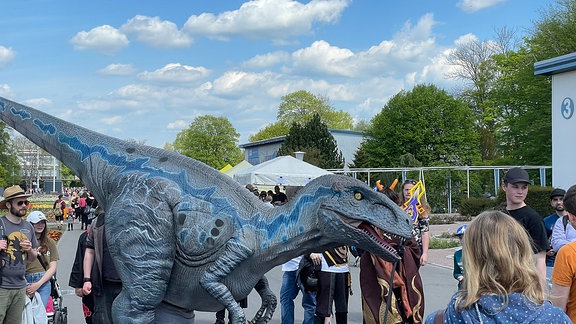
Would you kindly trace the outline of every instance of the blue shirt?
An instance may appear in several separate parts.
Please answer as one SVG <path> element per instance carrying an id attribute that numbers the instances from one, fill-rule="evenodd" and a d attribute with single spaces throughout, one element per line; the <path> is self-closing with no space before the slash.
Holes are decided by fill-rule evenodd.
<path id="1" fill-rule="evenodd" d="M 472 306 L 460 311 L 455 311 L 455 303 L 458 293 L 456 293 L 452 298 L 446 310 L 444 323 L 480 323 L 480 317 L 484 323 L 553 323 L 558 324 L 565 323 L 567 324 L 572 323 L 568 316 L 559 308 L 552 305 L 549 301 L 545 301 L 542 305 L 537 305 L 531 302 L 519 293 L 514 293 L 509 295 L 508 304 L 502 310 L 502 296 L 494 295 L 484 295 Z M 434 324 L 434 313 L 427 316 L 425 324 Z"/>

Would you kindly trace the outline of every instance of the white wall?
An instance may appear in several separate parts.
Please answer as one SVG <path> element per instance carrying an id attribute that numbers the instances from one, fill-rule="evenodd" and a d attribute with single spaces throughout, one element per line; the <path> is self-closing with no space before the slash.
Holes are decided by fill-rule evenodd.
<path id="1" fill-rule="evenodd" d="M 576 113 L 575 109 L 576 101 L 576 71 L 572 71 L 552 75 L 552 163 L 553 167 L 552 180 L 552 186 L 567 189 L 576 183 Z M 563 104 L 571 102 L 571 106 L 565 108 Z"/>

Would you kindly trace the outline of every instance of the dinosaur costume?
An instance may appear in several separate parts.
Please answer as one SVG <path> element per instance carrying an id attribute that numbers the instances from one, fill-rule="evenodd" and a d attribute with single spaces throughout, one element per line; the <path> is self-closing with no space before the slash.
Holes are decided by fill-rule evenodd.
<path id="1" fill-rule="evenodd" d="M 216 311 L 226 307 L 231 314 L 233 323 L 246 323 L 246 317 L 235 301 L 245 298 L 260 280 L 258 290 L 264 302 L 255 320 L 267 323 L 275 306 L 275 296 L 261 280 L 269 270 L 297 256 L 341 245 L 356 245 L 388 261 L 398 259 L 396 251 L 376 236 L 373 226 L 393 237 L 411 238 L 411 222 L 405 213 L 389 199 L 373 191 L 362 182 L 346 176 L 328 175 L 317 178 L 301 189 L 293 199 L 283 206 L 272 208 L 226 175 L 200 162 L 174 152 L 122 140 L 100 134 L 0 97 L 0 119 L 68 166 L 92 192 L 107 213 L 105 227 L 110 252 L 123 283 L 123 290 L 113 304 L 113 316 L 116 323 L 144 323 L 163 322 L 163 318 L 155 318 L 159 309 L 167 305 L 193 314 L 193 310 Z"/>

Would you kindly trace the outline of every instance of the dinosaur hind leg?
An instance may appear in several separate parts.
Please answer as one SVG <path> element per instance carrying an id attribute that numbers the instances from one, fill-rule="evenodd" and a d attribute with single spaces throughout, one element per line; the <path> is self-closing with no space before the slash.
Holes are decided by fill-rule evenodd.
<path id="1" fill-rule="evenodd" d="M 243 311 L 234 298 L 230 290 L 220 280 L 224 278 L 232 272 L 234 268 L 253 253 L 245 246 L 232 241 L 227 244 L 222 256 L 216 260 L 212 266 L 203 274 L 199 281 L 200 285 L 214 298 L 227 308 L 231 316 L 232 323 L 237 324 L 246 324 L 246 319 Z"/>
<path id="2" fill-rule="evenodd" d="M 262 304 L 260 308 L 257 312 L 251 322 L 258 324 L 264 324 L 268 323 L 271 319 L 274 313 L 275 309 L 277 305 L 277 299 L 273 291 L 269 287 L 267 278 L 264 275 L 258 282 L 255 287 L 262 300 Z"/>

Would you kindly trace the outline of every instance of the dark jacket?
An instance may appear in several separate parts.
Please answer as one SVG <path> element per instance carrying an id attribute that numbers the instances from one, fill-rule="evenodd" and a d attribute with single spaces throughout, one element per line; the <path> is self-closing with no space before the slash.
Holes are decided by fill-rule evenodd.
<path id="1" fill-rule="evenodd" d="M 75 288 L 83 288 L 83 262 L 85 253 L 86 245 L 87 232 L 83 232 L 79 237 L 78 242 L 74 263 L 70 274 L 69 281 L 69 286 Z"/>

